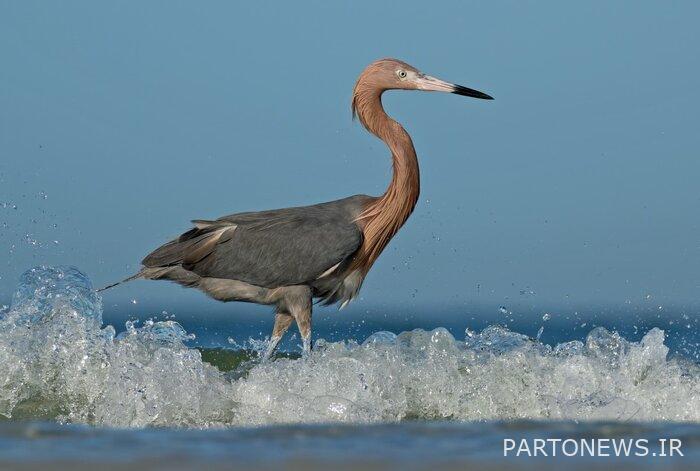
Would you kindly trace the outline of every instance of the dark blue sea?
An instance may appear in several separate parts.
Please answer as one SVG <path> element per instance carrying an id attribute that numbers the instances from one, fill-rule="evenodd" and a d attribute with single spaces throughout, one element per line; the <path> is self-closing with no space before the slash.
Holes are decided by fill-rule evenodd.
<path id="1" fill-rule="evenodd" d="M 72 267 L 39 267 L 26 272 L 0 317 L 0 469 L 262 469 L 508 469 L 615 468 L 698 469 L 700 465 L 700 341 L 697 311 L 690 307 L 636 308 L 596 306 L 522 310 L 500 305 L 441 309 L 373 307 L 348 313 L 322 310 L 314 317 L 315 347 L 309 357 L 300 357 L 299 338 L 290 334 L 273 362 L 259 360 L 273 319 L 258 312 L 228 317 L 218 308 L 208 312 L 183 306 L 175 314 L 147 304 L 119 307 L 102 300 L 86 275 Z"/>

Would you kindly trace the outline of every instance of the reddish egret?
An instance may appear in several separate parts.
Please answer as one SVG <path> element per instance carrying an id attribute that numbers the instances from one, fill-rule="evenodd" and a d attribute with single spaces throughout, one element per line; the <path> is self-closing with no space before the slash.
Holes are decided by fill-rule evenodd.
<path id="1" fill-rule="evenodd" d="M 411 138 L 401 125 L 387 115 L 382 106 L 382 93 L 392 89 L 437 91 L 490 100 L 491 96 L 475 90 L 446 82 L 424 74 L 408 64 L 395 59 L 384 59 L 371 63 L 359 76 L 353 91 L 352 110 L 366 129 L 384 142 L 392 153 L 393 175 L 386 192 L 380 197 L 360 195 L 310 206 L 234 214 L 214 220 L 193 220 L 194 227 L 151 253 L 142 261 L 143 267 L 138 273 L 124 281 L 140 278 L 173 281 L 187 287 L 197 288 L 219 301 L 241 301 L 276 306 L 275 321 L 266 357 L 271 355 L 294 319 L 298 325 L 305 354 L 311 349 L 312 300 L 316 299 L 327 304 L 341 303 L 341 309 L 356 296 L 370 268 L 413 211 L 419 196 L 419 166 Z"/>

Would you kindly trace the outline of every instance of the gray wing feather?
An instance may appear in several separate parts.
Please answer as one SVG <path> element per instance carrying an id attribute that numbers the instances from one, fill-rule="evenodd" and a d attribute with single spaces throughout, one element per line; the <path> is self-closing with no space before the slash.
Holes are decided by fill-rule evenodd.
<path id="1" fill-rule="evenodd" d="M 310 283 L 331 267 L 353 255 L 362 244 L 363 237 L 361 231 L 354 221 L 369 197 L 359 195 L 354 197 L 317 205 L 251 213 L 242 213 L 225 216 L 215 221 L 193 221 L 196 227 L 150 254 L 143 262 L 147 267 L 181 264 L 183 268 L 204 277 L 233 279 L 268 288 L 298 284 Z"/>

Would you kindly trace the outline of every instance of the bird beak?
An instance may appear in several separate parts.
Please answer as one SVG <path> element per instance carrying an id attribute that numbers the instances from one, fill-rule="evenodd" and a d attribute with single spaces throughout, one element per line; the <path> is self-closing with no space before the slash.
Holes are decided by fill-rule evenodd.
<path id="1" fill-rule="evenodd" d="M 419 90 L 430 91 L 436 91 L 445 92 L 482 99 L 493 100 L 491 96 L 476 90 L 444 81 L 428 75 L 421 75 L 416 80 L 417 87 Z"/>

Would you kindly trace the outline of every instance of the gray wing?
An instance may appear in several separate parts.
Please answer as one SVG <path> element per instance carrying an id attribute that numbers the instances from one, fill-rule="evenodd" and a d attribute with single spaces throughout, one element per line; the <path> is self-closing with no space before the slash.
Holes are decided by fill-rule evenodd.
<path id="1" fill-rule="evenodd" d="M 363 237 L 361 231 L 354 221 L 369 197 L 360 195 L 318 205 L 250 213 L 243 213 L 226 216 L 214 221 L 194 221 L 196 227 L 158 249 L 144 259 L 143 264 L 148 267 L 178 265 L 201 276 L 239 280 L 258 286 L 270 288 L 289 285 L 310 283 L 330 268 L 352 256 L 362 244 Z"/>

